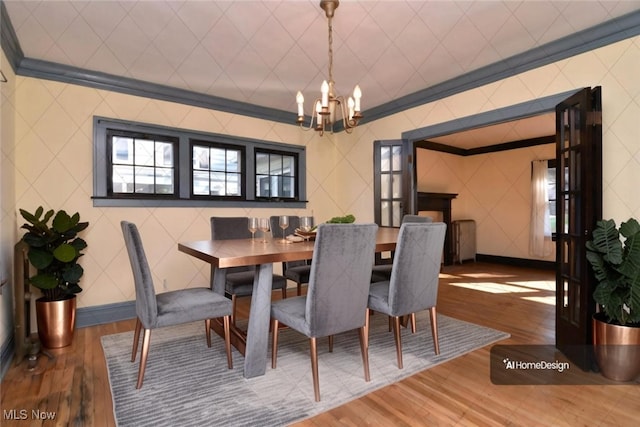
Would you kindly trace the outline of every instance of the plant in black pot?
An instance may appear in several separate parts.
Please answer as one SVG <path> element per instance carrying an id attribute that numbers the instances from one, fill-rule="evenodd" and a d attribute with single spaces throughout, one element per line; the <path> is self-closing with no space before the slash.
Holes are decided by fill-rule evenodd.
<path id="1" fill-rule="evenodd" d="M 71 344 L 75 323 L 76 294 L 82 291 L 79 282 L 84 272 L 78 261 L 87 245 L 83 239 L 78 237 L 78 233 L 87 228 L 89 222 L 81 222 L 78 212 L 70 216 L 65 210 L 49 210 L 45 213 L 41 206 L 33 213 L 20 209 L 21 216 L 28 222 L 20 227 L 27 230 L 22 239 L 28 246 L 28 258 L 30 263 L 36 270 L 36 274 L 29 278 L 30 283 L 41 291 L 43 296 L 36 301 L 36 312 L 39 338 L 43 346 L 49 348 L 63 347 Z"/>
<path id="2" fill-rule="evenodd" d="M 596 359 L 603 375 L 608 378 L 618 381 L 630 381 L 640 375 L 640 225 L 636 219 L 631 218 L 617 227 L 614 220 L 602 220 L 598 222 L 592 234 L 592 240 L 586 243 L 587 258 L 594 272 L 597 284 L 593 295 L 601 310 L 593 319 L 593 340 Z"/>

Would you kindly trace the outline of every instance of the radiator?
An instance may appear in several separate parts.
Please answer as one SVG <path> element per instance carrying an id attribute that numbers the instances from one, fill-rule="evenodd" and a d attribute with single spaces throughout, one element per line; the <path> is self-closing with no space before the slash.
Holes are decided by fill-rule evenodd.
<path id="1" fill-rule="evenodd" d="M 468 219 L 456 220 L 452 222 L 452 226 L 454 249 L 454 262 L 457 262 L 461 263 L 466 260 L 471 260 L 475 261 L 476 257 L 476 224 L 474 220 Z"/>

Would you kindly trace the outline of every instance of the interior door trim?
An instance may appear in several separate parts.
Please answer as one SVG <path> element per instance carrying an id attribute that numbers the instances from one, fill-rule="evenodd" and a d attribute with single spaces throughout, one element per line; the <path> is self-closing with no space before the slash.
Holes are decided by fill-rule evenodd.
<path id="1" fill-rule="evenodd" d="M 555 111 L 555 106 L 584 88 L 578 88 L 572 90 L 540 98 L 509 106 L 456 119 L 417 129 L 406 131 L 401 134 L 401 138 L 407 140 L 412 143 L 458 132 L 477 128 L 512 121 Z"/>

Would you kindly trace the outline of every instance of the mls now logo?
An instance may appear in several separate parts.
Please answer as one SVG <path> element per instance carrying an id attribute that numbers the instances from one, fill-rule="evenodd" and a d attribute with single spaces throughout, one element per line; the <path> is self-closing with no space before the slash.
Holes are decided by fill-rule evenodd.
<path id="1" fill-rule="evenodd" d="M 3 410 L 3 419 L 8 420 L 25 420 L 29 419 L 44 420 L 54 420 L 56 416 L 56 412 L 41 411 L 36 409 L 29 411 L 25 409 L 12 409 L 8 410 Z"/>
<path id="2" fill-rule="evenodd" d="M 8 420 L 24 420 L 28 419 L 28 411 L 24 409 L 19 410 L 15 409 L 10 409 L 12 410 L 3 410 L 3 419 Z"/>

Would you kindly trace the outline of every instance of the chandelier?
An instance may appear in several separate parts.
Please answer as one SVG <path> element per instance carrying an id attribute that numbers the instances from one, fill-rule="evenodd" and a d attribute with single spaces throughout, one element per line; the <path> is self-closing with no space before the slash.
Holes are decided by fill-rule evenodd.
<path id="1" fill-rule="evenodd" d="M 303 130 L 308 130 L 313 129 L 319 132 L 321 137 L 325 131 L 333 132 L 333 127 L 339 113 L 341 115 L 344 129 L 347 133 L 351 133 L 362 117 L 360 104 L 361 98 L 361 92 L 360 87 L 356 85 L 353 92 L 353 96 L 346 98 L 335 94 L 333 77 L 332 20 L 335 10 L 339 5 L 339 0 L 322 0 L 319 5 L 325 12 L 328 23 L 328 54 L 329 60 L 328 64 L 329 80 L 323 80 L 321 87 L 321 96 L 314 101 L 311 119 L 308 127 L 304 125 L 304 97 L 300 91 L 297 92 L 296 99 L 298 110 L 298 117 L 296 121 Z"/>

